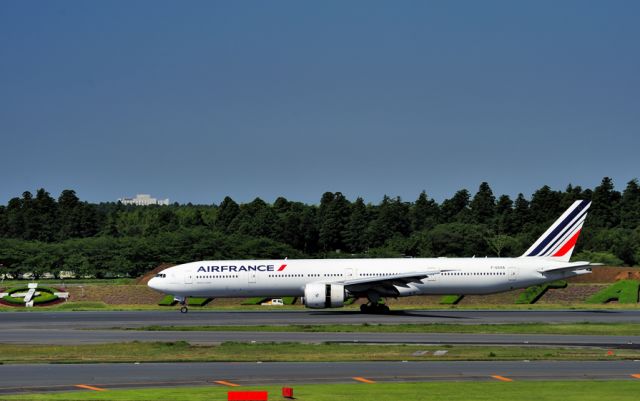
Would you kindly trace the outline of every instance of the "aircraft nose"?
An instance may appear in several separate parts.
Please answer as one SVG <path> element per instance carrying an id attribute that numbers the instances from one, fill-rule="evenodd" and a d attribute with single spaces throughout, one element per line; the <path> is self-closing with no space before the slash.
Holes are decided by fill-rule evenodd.
<path id="1" fill-rule="evenodd" d="M 159 281 L 157 277 L 155 277 L 148 281 L 148 286 L 153 289 L 159 291 L 161 290 Z"/>

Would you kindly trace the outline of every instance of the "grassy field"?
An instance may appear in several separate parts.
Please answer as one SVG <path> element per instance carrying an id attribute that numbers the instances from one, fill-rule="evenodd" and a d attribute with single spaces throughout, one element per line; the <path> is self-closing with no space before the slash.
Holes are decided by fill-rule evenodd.
<path id="1" fill-rule="evenodd" d="M 640 323 L 586 323 L 548 324 L 542 323 L 504 324 L 384 324 L 336 325 L 281 325 L 259 326 L 151 326 L 140 328 L 134 328 L 129 330 L 158 331 L 252 331 L 275 332 L 340 332 L 399 333 L 466 333 L 489 334 L 521 334 L 608 335 L 640 335 Z"/>
<path id="2" fill-rule="evenodd" d="M 94 363 L 109 362 L 114 363 L 137 362 L 196 362 L 219 361 L 267 362 L 284 361 L 320 362 L 331 361 L 373 361 L 478 360 L 597 360 L 640 359 L 640 350 L 623 349 L 615 351 L 613 355 L 608 355 L 608 350 L 597 348 L 585 348 L 493 346 L 448 346 L 340 344 L 260 343 L 251 344 L 230 342 L 217 345 L 205 346 L 191 345 L 186 342 L 132 342 L 126 343 L 87 345 L 26 345 L 0 344 L 0 353 L 4 364 L 25 363 Z M 447 350 L 444 356 L 433 356 L 435 350 Z"/>
<path id="3" fill-rule="evenodd" d="M 551 400 L 574 401 L 600 401 L 604 400 L 627 401 L 637 400 L 640 389 L 640 381 L 517 381 L 508 383 L 498 382 L 455 382 L 350 384 L 294 385 L 294 397 L 300 401 L 421 401 L 428 400 L 451 401 L 532 401 Z M 97 400 L 130 401 L 180 400 L 199 401 L 226 400 L 228 388 L 217 386 L 195 387 L 132 390 L 111 390 L 102 392 L 88 391 L 79 391 L 68 393 L 3 396 L 3 400 L 76 401 Z M 281 386 L 243 387 L 235 390 L 255 390 L 268 391 L 271 399 L 281 399 Z"/>

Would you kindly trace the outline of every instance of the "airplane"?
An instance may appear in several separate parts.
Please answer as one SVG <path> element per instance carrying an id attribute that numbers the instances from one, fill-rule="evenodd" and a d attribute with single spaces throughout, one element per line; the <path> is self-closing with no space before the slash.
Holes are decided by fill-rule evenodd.
<path id="1" fill-rule="evenodd" d="M 349 298 L 367 298 L 360 308 L 363 313 L 388 313 L 389 309 L 382 299 L 420 295 L 455 294 L 462 295 L 498 293 L 590 273 L 592 264 L 584 261 L 569 262 L 591 204 L 589 200 L 577 200 L 520 257 L 487 258 L 422 258 L 251 260 L 201 261 L 182 264 L 163 270 L 149 281 L 148 286 L 160 292 L 172 295 L 181 305 L 181 313 L 188 312 L 187 297 L 223 298 L 228 297 L 301 297 L 305 307 L 316 309 L 343 307 Z"/>

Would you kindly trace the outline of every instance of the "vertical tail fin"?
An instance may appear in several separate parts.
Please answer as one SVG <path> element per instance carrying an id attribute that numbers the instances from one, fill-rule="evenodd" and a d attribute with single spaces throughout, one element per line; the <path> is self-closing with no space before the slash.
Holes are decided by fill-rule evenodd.
<path id="1" fill-rule="evenodd" d="M 553 224 L 521 257 L 544 257 L 568 263 L 578 238 L 589 208 L 591 202 L 587 200 L 580 200 L 574 202 L 568 210 L 557 220 Z"/>

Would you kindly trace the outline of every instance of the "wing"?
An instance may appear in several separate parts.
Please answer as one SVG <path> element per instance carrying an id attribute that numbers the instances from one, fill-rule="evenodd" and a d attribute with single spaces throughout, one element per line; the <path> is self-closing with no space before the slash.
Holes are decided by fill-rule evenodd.
<path id="1" fill-rule="evenodd" d="M 341 282 L 349 292 L 357 294 L 366 292 L 373 289 L 383 294 L 393 294 L 398 292 L 396 287 L 408 287 L 412 283 L 422 283 L 422 280 L 432 275 L 436 275 L 449 270 L 425 270 L 425 271 L 405 273 L 385 276 L 367 277 L 343 281 Z"/>

